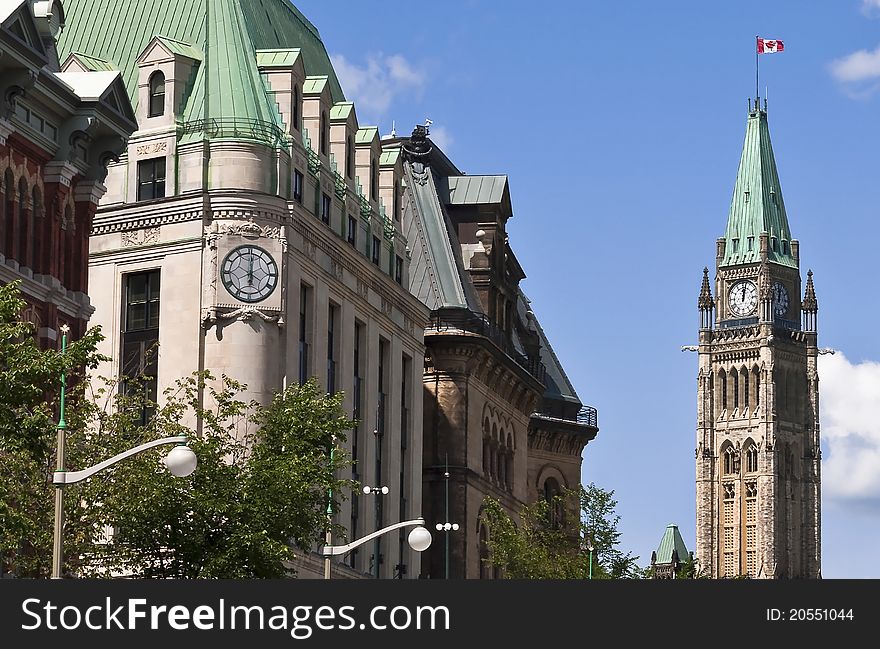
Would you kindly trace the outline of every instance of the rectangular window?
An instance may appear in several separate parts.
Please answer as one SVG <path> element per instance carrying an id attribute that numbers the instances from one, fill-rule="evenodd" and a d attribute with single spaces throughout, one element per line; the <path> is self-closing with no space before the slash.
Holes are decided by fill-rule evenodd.
<path id="1" fill-rule="evenodd" d="M 372 262 L 377 265 L 380 265 L 381 245 L 380 239 L 374 235 L 372 238 L 372 247 L 371 252 Z"/>
<path id="2" fill-rule="evenodd" d="M 125 395 L 139 398 L 137 421 L 144 426 L 155 412 L 155 404 L 157 397 L 158 352 L 160 299 L 160 270 L 150 271 L 124 275 L 124 294 L 121 361 L 120 366 L 121 392 Z"/>
<path id="3" fill-rule="evenodd" d="M 398 516 L 401 521 L 407 520 L 407 500 L 409 493 L 407 482 L 408 455 L 407 451 L 409 431 L 410 430 L 408 401 L 410 397 L 410 376 L 412 369 L 412 359 L 406 355 L 402 356 L 402 375 L 400 387 L 400 459 L 399 478 L 400 492 Z M 406 555 L 405 531 L 401 530 L 398 537 L 399 557 L 400 562 L 397 567 L 398 576 L 402 578 L 407 568 L 404 562 Z"/>
<path id="4" fill-rule="evenodd" d="M 337 327 L 339 316 L 339 307 L 331 303 L 328 309 L 327 350 L 327 392 L 333 395 L 336 391 L 336 374 L 337 364 L 336 360 L 337 334 Z"/>
<path id="5" fill-rule="evenodd" d="M 748 251 L 753 251 L 754 245 L 754 238 L 755 237 L 751 236 L 747 238 L 747 241 Z"/>
<path id="6" fill-rule="evenodd" d="M 361 480 L 360 466 L 361 434 L 365 427 L 361 424 L 363 396 L 363 378 L 365 361 L 364 348 L 364 325 L 356 321 L 354 327 L 353 352 L 353 383 L 352 396 L 353 404 L 352 419 L 356 422 L 352 434 L 352 458 L 351 479 L 356 482 Z M 355 493 L 352 498 L 352 505 L 349 538 L 358 538 L 359 498 Z M 350 555 L 349 566 L 356 568 L 357 557 L 355 549 Z"/>
<path id="7" fill-rule="evenodd" d="M 299 332 L 299 380 L 300 384 L 306 383 L 310 375 L 309 368 L 309 354 L 311 335 L 311 307 L 310 303 L 312 295 L 311 288 L 304 284 L 301 284 L 300 297 Z"/>
<path id="8" fill-rule="evenodd" d="M 347 242 L 353 246 L 357 247 L 357 219 L 353 216 L 348 214 L 347 237 Z"/>
<path id="9" fill-rule="evenodd" d="M 403 258 L 397 254 L 395 261 L 395 280 L 398 284 L 402 284 L 403 280 Z"/>
<path id="10" fill-rule="evenodd" d="M 137 201 L 157 199 L 165 197 L 166 161 L 164 157 L 160 157 L 139 161 L 138 164 L 138 176 Z"/>
<path id="11" fill-rule="evenodd" d="M 321 218 L 322 222 L 329 225 L 331 216 L 331 207 L 332 205 L 330 196 L 325 193 L 322 193 L 321 214 Z"/>
<path id="12" fill-rule="evenodd" d="M 298 170 L 294 170 L 293 189 L 293 199 L 302 204 L 303 198 L 304 175 Z"/>
<path id="13" fill-rule="evenodd" d="M 783 254 L 788 255 L 790 254 L 789 243 L 787 240 L 783 240 L 782 243 L 782 248 Z"/>
<path id="14" fill-rule="evenodd" d="M 738 238 L 734 238 L 733 240 L 732 238 L 732 250 L 734 253 L 738 252 L 738 248 L 739 240 Z"/>
<path id="15" fill-rule="evenodd" d="M 375 435 L 376 443 L 375 468 L 375 482 L 376 486 L 384 485 L 383 466 L 383 447 L 382 442 L 386 428 L 386 417 L 387 395 L 389 377 L 388 366 L 389 360 L 388 356 L 390 344 L 380 337 L 379 341 L 377 406 Z M 375 575 L 378 579 L 380 572 L 380 566 L 383 555 L 383 540 L 380 536 L 375 542 L 374 559 L 373 566 Z M 384 525 L 384 514 L 383 499 L 376 496 L 376 518 L 375 523 L 376 529 L 381 529 Z"/>

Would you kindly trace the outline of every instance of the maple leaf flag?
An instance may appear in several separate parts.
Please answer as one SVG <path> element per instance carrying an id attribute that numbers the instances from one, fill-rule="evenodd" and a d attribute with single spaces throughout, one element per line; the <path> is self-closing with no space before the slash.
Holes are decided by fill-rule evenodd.
<path id="1" fill-rule="evenodd" d="M 757 41 L 757 51 L 759 54 L 766 53 L 774 53 L 784 51 L 784 46 L 783 41 L 758 38 Z"/>

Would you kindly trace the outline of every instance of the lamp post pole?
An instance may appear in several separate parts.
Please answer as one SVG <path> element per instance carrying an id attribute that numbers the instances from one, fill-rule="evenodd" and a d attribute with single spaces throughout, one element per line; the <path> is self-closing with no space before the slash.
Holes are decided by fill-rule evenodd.
<path id="1" fill-rule="evenodd" d="M 417 519 L 396 523 L 383 528 L 345 545 L 335 546 L 326 545 L 320 548 L 320 553 L 325 557 L 342 555 L 360 546 L 389 532 L 409 526 L 415 526 L 415 529 L 411 530 L 408 536 L 408 542 L 413 549 L 419 552 L 426 550 L 431 544 L 432 540 L 430 532 L 423 526 L 425 522 L 422 517 Z"/>
<path id="2" fill-rule="evenodd" d="M 64 522 L 63 499 L 64 483 L 56 484 L 53 547 L 53 557 L 52 578 L 57 579 L 61 578 L 63 559 L 62 535 Z M 56 472 L 63 472 L 65 468 L 66 440 L 65 405 L 66 387 L 66 370 L 62 370 L 61 380 L 60 413 L 57 429 L 56 452 Z M 66 356 L 68 325 L 64 324 L 60 328 L 62 335 L 62 356 Z"/>
<path id="3" fill-rule="evenodd" d="M 448 462 L 448 452 L 446 455 L 446 463 L 444 475 L 445 485 L 445 514 L 446 518 L 445 522 L 435 524 L 437 531 L 441 531 L 445 532 L 445 577 L 448 581 L 450 574 L 450 558 L 449 531 L 457 531 L 459 527 L 458 523 L 451 523 L 449 520 L 449 482 L 450 476 Z"/>
<path id="4" fill-rule="evenodd" d="M 331 528 L 333 511 L 332 508 L 332 485 L 328 490 L 328 499 L 326 511 L 327 521 L 327 527 L 325 537 L 325 545 L 330 547 L 332 540 L 332 535 Z M 324 561 L 324 578 L 329 580 L 331 577 L 331 560 L 329 554 Z M 336 440 L 334 435 L 330 452 L 330 462 L 331 470 L 334 465 L 334 456 L 336 445 Z"/>
<path id="5" fill-rule="evenodd" d="M 55 506 L 53 548 L 52 579 L 62 578 L 63 560 L 63 532 L 64 522 L 63 495 L 66 484 L 72 484 L 84 480 L 98 472 L 126 458 L 159 445 L 172 444 L 179 445 L 169 453 L 165 460 L 166 467 L 176 476 L 183 477 L 191 474 L 196 468 L 197 460 L 191 449 L 186 444 L 187 438 L 183 436 L 170 437 L 146 443 L 117 455 L 87 469 L 73 472 L 66 471 L 66 425 L 65 417 L 66 395 L 66 371 L 62 371 L 59 416 L 57 427 L 56 456 L 56 469 L 52 476 L 52 480 L 55 487 Z M 62 335 L 62 356 L 66 356 L 69 326 L 65 324 L 60 327 Z"/>
<path id="6" fill-rule="evenodd" d="M 592 564 L 593 560 L 593 553 L 594 547 L 591 539 L 588 546 L 589 554 L 589 573 L 588 577 L 591 581 L 593 577 L 593 568 Z"/>

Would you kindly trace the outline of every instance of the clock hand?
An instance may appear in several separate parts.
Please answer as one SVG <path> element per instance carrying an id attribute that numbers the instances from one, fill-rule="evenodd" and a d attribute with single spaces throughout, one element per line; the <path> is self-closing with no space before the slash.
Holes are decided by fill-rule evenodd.
<path id="1" fill-rule="evenodd" d="M 252 287 L 253 281 L 253 253 L 250 253 L 248 259 L 248 285 Z"/>

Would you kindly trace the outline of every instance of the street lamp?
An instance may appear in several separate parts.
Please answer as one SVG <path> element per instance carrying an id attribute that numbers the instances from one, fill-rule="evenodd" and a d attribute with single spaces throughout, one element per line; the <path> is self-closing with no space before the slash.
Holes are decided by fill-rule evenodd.
<path id="1" fill-rule="evenodd" d="M 78 471 L 65 471 L 66 439 L 65 404 L 66 382 L 66 373 L 62 372 L 61 380 L 60 415 L 57 427 L 57 448 L 56 469 L 52 475 L 52 481 L 56 488 L 55 501 L 55 519 L 53 543 L 53 558 L 52 579 L 61 579 L 63 559 L 63 527 L 64 523 L 63 494 L 65 485 L 78 483 L 115 464 L 134 455 L 158 446 L 170 444 L 178 444 L 164 458 L 163 463 L 172 474 L 178 477 L 187 477 L 195 471 L 197 464 L 197 459 L 194 453 L 186 444 L 187 436 L 177 436 L 151 441 L 118 454 L 89 468 Z M 68 326 L 64 324 L 61 328 L 62 336 L 62 354 L 66 353 Z"/>
<path id="2" fill-rule="evenodd" d="M 589 573 L 588 577 L 591 581 L 593 572 L 592 564 L 594 547 L 593 543 L 591 539 L 588 540 L 589 562 Z"/>
<path id="3" fill-rule="evenodd" d="M 325 545 L 320 548 L 320 553 L 327 561 L 330 557 L 345 554 L 358 547 L 389 532 L 408 526 L 415 526 L 408 536 L 408 542 L 414 551 L 421 552 L 430 547 L 432 540 L 431 534 L 424 526 L 425 521 L 422 517 L 413 520 L 396 523 L 376 531 L 350 543 L 337 546 Z M 329 572 L 325 572 L 325 579 L 329 579 Z"/>
<path id="4" fill-rule="evenodd" d="M 450 566 L 449 555 L 449 531 L 457 531 L 459 528 L 459 524 L 449 522 L 449 482 L 450 476 L 448 464 L 448 453 L 446 456 L 446 466 L 444 474 L 445 486 L 445 514 L 446 522 L 436 524 L 436 531 L 445 531 L 445 578 L 449 580 L 449 570 Z"/>
<path id="5" fill-rule="evenodd" d="M 390 490 L 388 486 L 371 486 L 365 485 L 362 490 L 365 495 L 372 494 L 378 496 L 388 494 Z M 376 579 L 380 579 L 380 567 L 379 563 L 380 555 L 380 542 L 377 536 L 376 539 L 373 561 Z M 376 525 L 381 524 L 381 503 L 379 497 L 376 500 Z M 377 462 L 377 475 L 380 471 Z"/>

